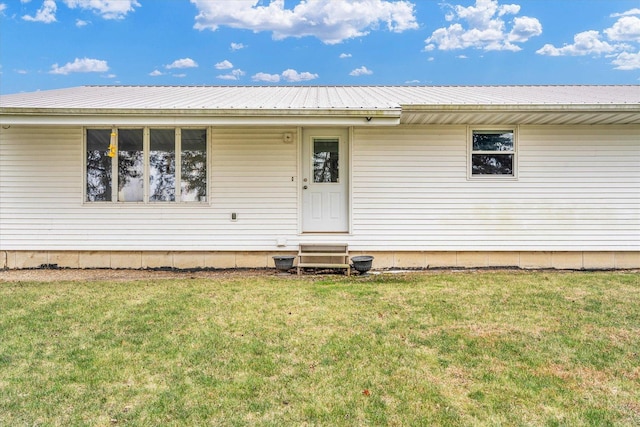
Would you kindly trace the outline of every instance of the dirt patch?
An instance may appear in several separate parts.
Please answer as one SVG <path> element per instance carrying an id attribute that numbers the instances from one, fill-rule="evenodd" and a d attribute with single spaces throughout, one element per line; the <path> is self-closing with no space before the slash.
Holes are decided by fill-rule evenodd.
<path id="1" fill-rule="evenodd" d="M 197 269 L 191 270 L 169 269 L 82 269 L 60 268 L 37 268 L 33 269 L 0 269 L 0 282 L 30 282 L 77 281 L 121 281 L 167 279 L 204 278 L 224 278 L 262 276 L 273 276 L 297 278 L 294 269 L 289 276 L 283 275 L 274 268 L 263 268 L 253 269 L 247 268 L 225 269 Z M 566 270 L 526 270 L 515 268 L 435 268 L 433 269 L 385 269 L 372 271 L 370 275 L 387 274 L 437 274 L 446 273 L 471 274 L 481 272 L 491 272 L 495 273 L 508 272 L 522 274 L 544 271 L 553 271 L 557 273 L 571 273 L 576 271 Z M 304 276 L 319 279 L 328 275 L 343 275 L 342 271 L 322 270 L 318 271 L 305 272 Z M 640 269 L 632 269 L 630 270 L 615 270 L 621 273 L 640 273 Z"/>
<path id="2" fill-rule="evenodd" d="M 205 270 L 168 270 L 100 269 L 22 269 L 20 270 L 0 270 L 0 282 L 42 282 L 65 281 L 121 281 L 167 279 L 204 278 L 221 278 L 277 275 L 276 269 L 227 269 Z"/>

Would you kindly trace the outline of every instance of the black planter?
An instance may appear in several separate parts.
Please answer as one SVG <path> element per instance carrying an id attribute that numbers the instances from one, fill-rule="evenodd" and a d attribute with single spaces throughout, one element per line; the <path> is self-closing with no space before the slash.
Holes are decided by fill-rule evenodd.
<path id="1" fill-rule="evenodd" d="M 293 266 L 295 256 L 289 255 L 278 255 L 273 257 L 276 269 L 284 273 L 289 271 Z"/>
<path id="2" fill-rule="evenodd" d="M 374 258 L 373 256 L 363 255 L 365 256 L 356 256 L 351 258 L 353 264 L 353 268 L 363 275 L 367 273 L 372 267 L 372 262 Z"/>

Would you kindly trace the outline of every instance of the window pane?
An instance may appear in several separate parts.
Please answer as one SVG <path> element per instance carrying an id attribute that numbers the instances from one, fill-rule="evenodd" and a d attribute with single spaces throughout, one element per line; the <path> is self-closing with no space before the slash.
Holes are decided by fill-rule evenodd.
<path id="1" fill-rule="evenodd" d="M 86 150 L 86 200 L 91 202 L 98 201 L 111 201 L 112 189 L 112 158 L 107 155 L 109 150 L 111 129 L 88 129 L 86 141 L 87 146 Z"/>
<path id="2" fill-rule="evenodd" d="M 514 149 L 513 131 L 473 131 L 473 151 L 513 151 Z"/>
<path id="3" fill-rule="evenodd" d="M 149 167 L 149 201 L 175 201 L 175 129 L 150 129 L 150 136 Z"/>
<path id="4" fill-rule="evenodd" d="M 119 129 L 118 134 L 118 200 L 126 202 L 138 202 L 143 201 L 144 192 L 143 173 L 144 169 L 143 164 L 143 129 Z"/>
<path id="5" fill-rule="evenodd" d="M 513 175 L 513 154 L 472 154 L 472 175 Z"/>
<path id="6" fill-rule="evenodd" d="M 315 139 L 314 142 L 313 165 L 314 171 L 314 183 L 334 183 L 338 182 L 339 176 L 339 140 L 334 138 L 332 139 Z"/>
<path id="7" fill-rule="evenodd" d="M 207 140 L 206 129 L 182 129 L 181 134 L 181 201 L 206 201 L 207 191 Z"/>

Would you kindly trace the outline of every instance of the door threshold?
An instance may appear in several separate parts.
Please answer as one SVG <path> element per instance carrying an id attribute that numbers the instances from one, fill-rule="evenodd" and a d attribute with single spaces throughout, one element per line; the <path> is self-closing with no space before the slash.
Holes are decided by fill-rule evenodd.
<path id="1" fill-rule="evenodd" d="M 315 232 L 311 231 L 312 232 L 302 232 L 299 234 L 304 235 L 349 235 L 351 234 L 347 231 L 341 232 L 343 231 L 338 232 L 322 231 Z"/>

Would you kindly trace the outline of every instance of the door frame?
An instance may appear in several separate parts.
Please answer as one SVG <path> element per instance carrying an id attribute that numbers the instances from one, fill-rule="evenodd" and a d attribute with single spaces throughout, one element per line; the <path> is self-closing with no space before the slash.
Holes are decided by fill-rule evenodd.
<path id="1" fill-rule="evenodd" d="M 297 127 L 297 164 L 298 204 L 298 235 L 352 235 L 352 211 L 353 207 L 352 186 L 352 167 L 353 163 L 352 159 L 353 137 L 353 127 L 335 126 L 312 126 L 308 127 Z M 347 182 L 345 186 L 347 207 L 346 211 L 347 231 L 338 231 L 334 232 L 324 231 L 316 232 L 303 230 L 303 217 L 304 213 L 303 206 L 303 196 L 304 175 L 303 162 L 308 161 L 304 157 L 303 140 L 305 132 L 323 131 L 330 132 L 333 130 L 346 131 L 347 139 L 345 146 L 347 158 L 343 165 L 347 168 L 346 178 Z"/>

